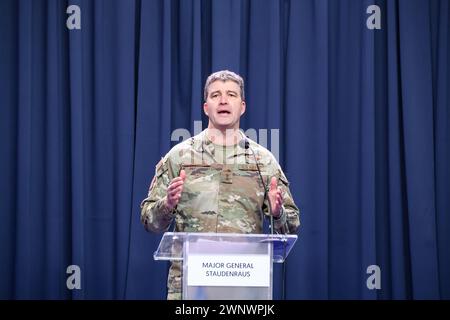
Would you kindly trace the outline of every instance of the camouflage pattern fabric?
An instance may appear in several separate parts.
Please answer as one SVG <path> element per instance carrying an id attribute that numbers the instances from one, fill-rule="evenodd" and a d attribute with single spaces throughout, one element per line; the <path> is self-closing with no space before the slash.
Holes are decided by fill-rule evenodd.
<path id="1" fill-rule="evenodd" d="M 299 217 L 299 210 L 293 201 L 288 182 L 277 161 L 269 151 L 255 142 L 249 139 L 251 148 L 246 149 L 239 144 L 232 148 L 215 145 L 206 137 L 206 131 L 175 146 L 169 152 L 156 166 L 156 172 L 149 189 L 148 197 L 141 203 L 141 220 L 148 231 L 159 232 L 166 232 L 175 218 L 175 232 L 262 233 L 263 216 L 268 215 L 268 200 L 261 179 L 261 175 L 268 189 L 272 175 L 278 179 L 278 186 L 282 189 L 283 201 L 281 216 L 273 221 L 275 233 L 295 233 L 300 224 Z M 175 209 L 171 211 L 165 207 L 166 191 L 171 180 L 179 175 L 181 170 L 185 170 L 186 177 L 180 201 Z M 182 266 L 180 262 L 173 262 L 169 271 L 168 284 L 168 299 L 181 299 Z M 261 174 L 259 174 L 255 159 L 258 163 Z M 221 163 L 216 160 L 220 157 Z M 225 150 L 225 156 L 221 156 Z"/>

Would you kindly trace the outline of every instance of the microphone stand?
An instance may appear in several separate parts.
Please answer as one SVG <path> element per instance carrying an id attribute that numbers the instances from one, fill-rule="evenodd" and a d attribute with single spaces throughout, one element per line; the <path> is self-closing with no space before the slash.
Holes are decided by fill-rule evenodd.
<path id="1" fill-rule="evenodd" d="M 243 135 L 244 147 L 246 149 L 250 149 L 253 155 L 261 181 L 263 185 L 264 191 L 264 201 L 266 197 L 266 195 L 269 191 L 266 186 L 267 186 L 262 176 L 258 161 L 257 161 L 255 153 L 251 147 L 249 142 L 243 133 L 241 131 L 242 137 Z M 286 266 L 285 260 L 286 256 L 286 243 L 284 243 L 283 261 L 282 272 L 282 300 L 286 300 L 286 286 L 285 284 Z M 268 195 L 267 198 L 269 207 L 268 209 L 270 217 L 270 226 L 271 236 L 273 236 L 274 232 L 273 223 L 273 219 L 272 208 L 270 198 Z"/>
<path id="2" fill-rule="evenodd" d="M 273 219 L 272 208 L 270 198 L 268 195 L 269 190 L 267 189 L 267 185 L 264 181 L 259 165 L 258 160 L 257 162 L 256 156 L 254 151 L 250 146 L 250 144 L 246 136 L 241 132 L 241 134 L 245 137 L 243 138 L 244 144 L 244 148 L 246 149 L 250 149 L 254 158 L 257 169 L 264 189 L 264 199 L 265 201 L 267 195 L 268 205 L 268 210 L 270 218 L 270 232 L 272 236 L 274 234 L 273 223 Z"/>

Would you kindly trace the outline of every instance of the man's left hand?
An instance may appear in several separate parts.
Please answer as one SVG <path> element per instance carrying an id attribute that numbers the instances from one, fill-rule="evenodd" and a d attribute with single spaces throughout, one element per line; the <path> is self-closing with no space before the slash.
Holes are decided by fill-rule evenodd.
<path id="1" fill-rule="evenodd" d="M 278 182 L 276 177 L 272 177 L 270 182 L 270 186 L 268 194 L 271 206 L 272 211 L 271 209 L 272 215 L 276 218 L 277 218 L 281 215 L 282 201 L 283 197 L 282 196 L 282 192 L 281 188 L 277 186 Z"/>

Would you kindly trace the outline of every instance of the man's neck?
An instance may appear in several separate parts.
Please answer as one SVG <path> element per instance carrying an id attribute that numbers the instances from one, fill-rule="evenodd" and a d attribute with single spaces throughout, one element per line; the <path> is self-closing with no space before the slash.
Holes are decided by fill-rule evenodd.
<path id="1" fill-rule="evenodd" d="M 238 144 L 241 139 L 241 135 L 238 128 L 232 128 L 221 130 L 215 128 L 209 127 L 206 133 L 208 139 L 215 144 L 227 146 L 235 145 Z"/>

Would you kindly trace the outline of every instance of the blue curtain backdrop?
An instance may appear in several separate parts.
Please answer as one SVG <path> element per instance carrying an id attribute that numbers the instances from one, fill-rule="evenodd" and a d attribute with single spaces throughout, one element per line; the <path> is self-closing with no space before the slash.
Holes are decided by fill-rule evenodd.
<path id="1" fill-rule="evenodd" d="M 244 129 L 279 129 L 279 156 L 302 215 L 298 242 L 287 262 L 285 274 L 277 266 L 275 298 L 304 299 L 450 299 L 450 7 L 449 0 L 338 0 L 213 0 L 84 0 L 76 1 L 0 0 L 0 222 L 0 299 L 165 299 L 167 263 L 153 261 L 152 255 L 162 235 L 147 233 L 139 222 L 140 203 L 146 196 L 156 163 L 177 141 L 171 141 L 171 132 L 182 127 L 194 134 L 194 121 L 207 121 L 202 112 L 202 88 L 207 75 L 222 68 L 239 72 L 246 81 L 247 111 L 240 126 Z M 81 289 L 69 290 L 66 285 L 68 265 L 79 265 L 81 272 Z M 78 5 L 81 11 L 81 29 L 67 29 L 68 5 Z M 381 289 L 369 290 L 367 267 L 378 264 L 381 271 Z M 380 6 L 381 29 L 369 30 L 365 23 L 372 13 L 365 12 L 370 5 Z"/>

